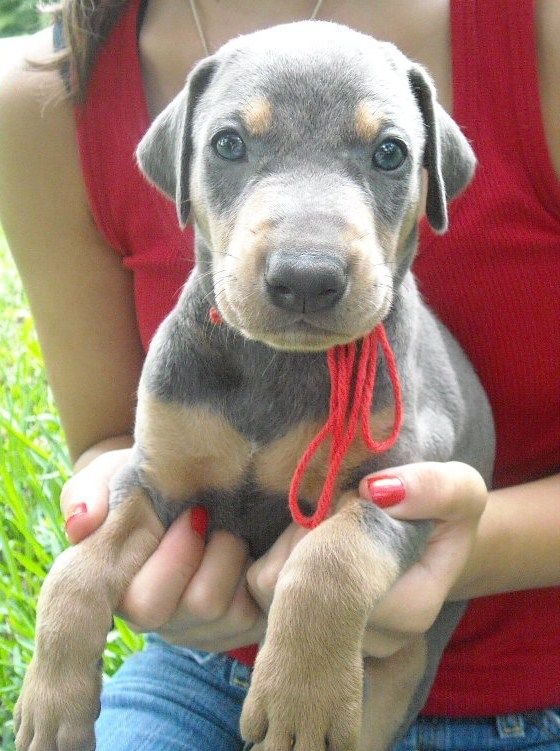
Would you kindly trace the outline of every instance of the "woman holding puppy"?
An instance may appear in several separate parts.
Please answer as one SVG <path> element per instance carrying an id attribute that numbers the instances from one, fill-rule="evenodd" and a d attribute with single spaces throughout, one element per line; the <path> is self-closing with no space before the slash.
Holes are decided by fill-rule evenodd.
<path id="1" fill-rule="evenodd" d="M 494 489 L 489 493 L 472 468 L 457 464 L 421 464 L 395 468 L 360 482 L 360 492 L 400 519 L 435 518 L 439 523 L 422 561 L 404 576 L 372 614 L 364 646 L 366 655 L 398 657 L 411 635 L 427 631 L 445 599 L 474 599 L 446 652 L 425 710 L 396 749 L 560 749 L 560 566 L 558 552 L 560 539 L 557 309 L 560 227 L 560 130 L 558 93 L 560 12 L 554 0 L 465 3 L 410 0 L 339 3 L 274 2 L 157 0 L 88 4 L 67 0 L 64 24 L 34 36 L 27 58 L 46 59 L 57 45 L 66 57 L 55 69 L 30 72 L 16 65 L 0 89 L 0 216 L 28 292 L 76 471 L 61 497 L 70 540 L 75 543 L 95 529 L 107 514 L 107 484 L 128 456 L 133 420 L 134 396 L 146 346 L 192 266 L 192 235 L 157 232 L 174 214 L 173 205 L 157 204 L 163 214 L 144 216 L 127 191 L 133 168 L 132 151 L 150 122 L 172 99 L 197 61 L 234 35 L 315 15 L 390 41 L 431 71 L 442 104 L 465 129 L 481 164 L 471 188 L 451 206 L 450 233 L 437 238 L 423 226 L 416 271 L 423 294 L 469 355 L 489 395 L 496 420 L 498 447 Z M 98 749 L 241 749 L 237 719 L 247 688 L 255 645 L 262 637 L 278 571 L 305 530 L 291 526 L 262 559 L 250 561 L 243 541 L 221 531 L 204 540 L 204 513 L 199 508 L 178 518 L 132 583 L 120 610 L 140 630 L 155 632 L 144 652 L 132 658 L 106 687 L 97 732 Z"/>

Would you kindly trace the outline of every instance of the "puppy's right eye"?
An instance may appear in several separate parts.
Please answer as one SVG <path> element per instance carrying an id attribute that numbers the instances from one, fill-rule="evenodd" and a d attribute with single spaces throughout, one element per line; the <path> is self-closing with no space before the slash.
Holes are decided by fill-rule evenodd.
<path id="1" fill-rule="evenodd" d="M 406 159 L 408 152 L 406 145 L 399 139 L 390 137 L 386 139 L 378 146 L 373 155 L 373 163 L 376 168 L 385 171 L 394 171 L 403 164 Z"/>
<path id="2" fill-rule="evenodd" d="M 240 135 L 234 131 L 221 131 L 214 136 L 211 143 L 214 150 L 220 157 L 232 161 L 243 159 L 246 154 L 246 147 L 244 142 Z"/>

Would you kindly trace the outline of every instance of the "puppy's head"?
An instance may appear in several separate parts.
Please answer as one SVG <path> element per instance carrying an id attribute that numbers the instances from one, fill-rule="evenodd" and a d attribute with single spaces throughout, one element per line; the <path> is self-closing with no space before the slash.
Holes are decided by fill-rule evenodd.
<path id="1" fill-rule="evenodd" d="M 217 306 L 226 322 L 246 336 L 284 350 L 321 350 L 359 338 L 381 322 L 390 310 L 395 286 L 411 263 L 416 243 L 417 222 L 424 209 L 434 231 L 443 232 L 447 226 L 447 202 L 468 184 L 476 162 L 466 139 L 437 102 L 429 76 L 392 46 L 340 26 L 321 22 L 306 22 L 272 28 L 234 40 L 194 68 L 183 91 L 156 119 L 138 147 L 138 162 L 149 180 L 176 202 L 179 221 L 184 227 L 191 212 L 196 225 L 198 262 L 211 273 Z"/>

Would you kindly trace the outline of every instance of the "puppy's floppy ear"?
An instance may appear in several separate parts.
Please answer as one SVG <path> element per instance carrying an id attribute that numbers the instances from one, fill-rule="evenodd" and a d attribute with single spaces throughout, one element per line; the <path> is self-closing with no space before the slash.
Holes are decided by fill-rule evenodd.
<path id="1" fill-rule="evenodd" d="M 209 57 L 198 63 L 189 75 L 185 87 L 154 121 L 138 145 L 136 152 L 136 157 L 140 168 L 150 182 L 176 203 L 177 213 L 181 227 L 184 228 L 188 219 L 190 208 L 189 192 L 193 118 L 197 103 L 210 82 L 217 64 L 215 58 Z"/>
<path id="2" fill-rule="evenodd" d="M 427 72 L 420 65 L 415 65 L 408 70 L 409 81 L 423 118 L 426 136 L 424 152 L 424 166 L 428 173 L 428 185 L 426 211 L 427 218 L 432 228 L 438 232 L 445 232 L 447 228 L 447 203 L 468 185 L 473 175 L 477 160 L 472 149 L 457 125 L 436 100 L 435 89 Z"/>

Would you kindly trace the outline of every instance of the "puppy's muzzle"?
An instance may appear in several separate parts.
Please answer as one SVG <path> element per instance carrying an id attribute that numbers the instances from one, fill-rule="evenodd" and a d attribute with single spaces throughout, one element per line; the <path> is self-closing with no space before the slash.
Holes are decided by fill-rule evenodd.
<path id="1" fill-rule="evenodd" d="M 280 309 L 295 313 L 312 313 L 330 310 L 341 300 L 348 286 L 348 272 L 345 262 L 339 257 L 327 255 L 322 251 L 308 252 L 304 254 L 284 251 L 271 253 L 267 259 L 264 272 L 267 296 L 273 305 Z"/>

